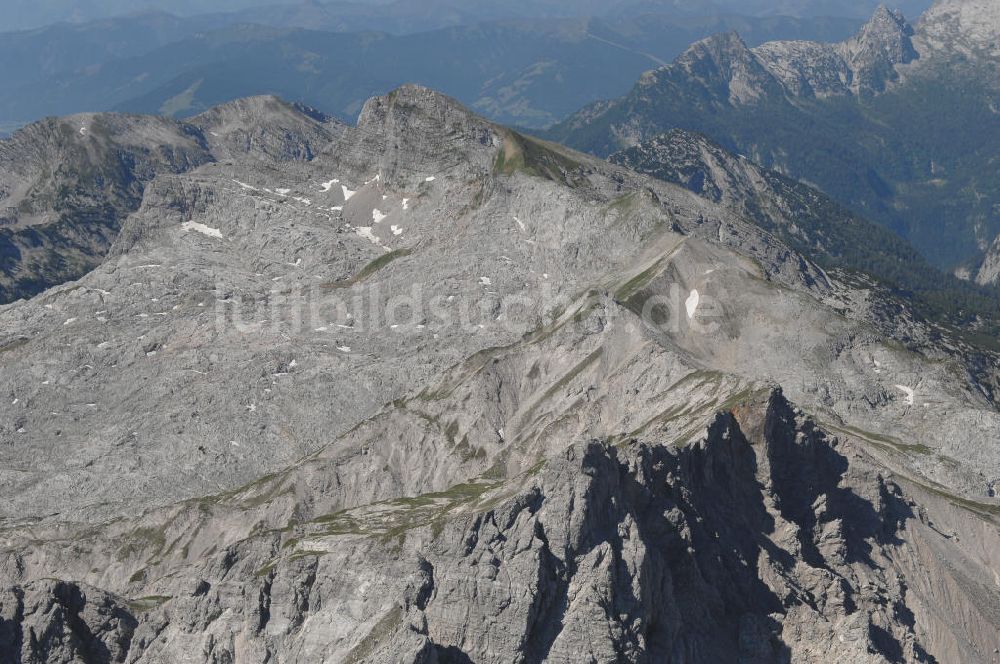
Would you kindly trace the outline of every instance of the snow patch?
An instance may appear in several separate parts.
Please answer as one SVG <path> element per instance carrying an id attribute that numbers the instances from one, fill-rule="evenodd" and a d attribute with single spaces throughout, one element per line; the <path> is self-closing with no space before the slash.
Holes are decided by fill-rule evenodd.
<path id="1" fill-rule="evenodd" d="M 379 209 L 373 209 L 372 214 L 374 224 L 378 224 L 385 219 L 388 215 L 383 214 Z"/>
<path id="2" fill-rule="evenodd" d="M 278 195 L 284 196 L 290 193 L 292 189 L 284 188 L 276 188 L 275 191 Z"/>
<path id="3" fill-rule="evenodd" d="M 231 180 L 245 190 L 257 191 L 259 190 L 255 187 L 235 179 Z"/>
<path id="4" fill-rule="evenodd" d="M 357 192 L 353 190 L 348 189 L 346 186 L 342 185 L 342 190 L 345 201 L 350 200 Z"/>
<path id="5" fill-rule="evenodd" d="M 204 235 L 218 239 L 223 239 L 223 235 L 219 229 L 212 228 L 206 225 L 197 222 L 189 221 L 181 224 L 182 229 L 185 231 L 195 231 Z"/>
<path id="6" fill-rule="evenodd" d="M 425 182 L 431 182 L 435 181 L 436 177 L 434 176 L 427 176 L 429 177 L 425 178 Z"/>
<path id="7" fill-rule="evenodd" d="M 339 184 L 339 179 L 333 179 L 331 180 L 320 184 L 321 188 L 321 192 L 327 192 L 331 189 L 334 184 Z"/>
<path id="8" fill-rule="evenodd" d="M 77 321 L 77 318 L 73 317 L 66 320 L 63 325 L 69 325 Z"/>
<path id="9" fill-rule="evenodd" d="M 693 319 L 700 302 L 700 296 L 697 290 L 692 290 L 685 303 L 688 318 Z"/>
<path id="10" fill-rule="evenodd" d="M 336 348 L 338 350 L 345 353 L 350 353 L 351 351 L 351 347 L 349 346 L 340 346 Z"/>
<path id="11" fill-rule="evenodd" d="M 489 286 L 492 285 L 492 280 L 488 277 L 484 276 L 480 278 L 480 283 L 485 286 Z"/>
<path id="12" fill-rule="evenodd" d="M 901 385 L 895 385 L 896 388 L 901 391 L 905 394 L 906 400 L 907 405 L 914 405 L 915 401 L 915 390 L 909 387 Z"/>
<path id="13" fill-rule="evenodd" d="M 404 210 L 408 210 L 409 208 L 409 200 L 411 200 L 407 198 L 403 198 L 402 201 L 402 209 Z"/>
<path id="14" fill-rule="evenodd" d="M 526 227 L 524 223 L 516 216 L 513 217 L 514 220 L 518 225 L 521 231 L 526 231 Z"/>
<path id="15" fill-rule="evenodd" d="M 393 234 L 393 235 L 397 236 L 402 234 L 403 233 L 403 229 L 396 225 L 392 225 L 390 228 Z"/>

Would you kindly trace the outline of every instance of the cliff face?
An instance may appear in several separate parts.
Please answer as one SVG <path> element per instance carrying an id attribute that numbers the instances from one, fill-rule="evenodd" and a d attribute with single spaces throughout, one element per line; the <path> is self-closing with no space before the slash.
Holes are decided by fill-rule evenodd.
<path id="1" fill-rule="evenodd" d="M 3 654 L 21 661 L 72 662 L 101 651 L 105 661 L 151 662 L 198 661 L 535 662 L 626 661 L 872 662 L 991 661 L 1000 607 L 985 553 L 998 543 L 996 530 L 984 531 L 978 518 L 910 484 L 885 477 L 862 449 L 825 433 L 775 391 L 718 415 L 701 436 L 687 446 L 580 444 L 564 450 L 512 482 L 485 484 L 336 514 L 294 526 L 291 533 L 261 532 L 191 564 L 178 576 L 157 583 L 160 594 L 126 603 L 94 589 L 42 581 L 6 591 Z"/>
<path id="2" fill-rule="evenodd" d="M 253 119 L 275 102 L 248 102 L 205 121 L 219 158 L 185 173 L 161 173 L 149 181 L 102 264 L 79 280 L 1 308 L 0 495 L 0 658 L 27 661 L 228 662 L 850 661 L 989 661 L 997 639 L 997 415 L 984 356 L 913 315 L 906 302 L 887 302 L 875 284 L 842 280 L 795 251 L 738 203 L 742 190 L 764 175 L 705 143 L 686 141 L 691 159 L 717 159 L 702 194 L 493 125 L 428 89 L 407 87 L 367 104 L 355 129 L 336 126 L 308 141 L 259 134 Z"/>

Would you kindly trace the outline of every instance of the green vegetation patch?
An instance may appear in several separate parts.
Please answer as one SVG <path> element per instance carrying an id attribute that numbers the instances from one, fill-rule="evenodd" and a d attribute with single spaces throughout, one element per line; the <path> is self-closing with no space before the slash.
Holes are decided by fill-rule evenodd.
<path id="1" fill-rule="evenodd" d="M 603 354 L 603 348 L 598 348 L 575 366 L 559 380 L 545 391 L 543 395 L 531 405 L 521 418 L 523 423 L 529 423 L 533 421 L 534 414 L 541 405 L 550 399 L 559 391 L 564 388 L 601 358 Z"/>
<path id="2" fill-rule="evenodd" d="M 338 512 L 315 519 L 307 525 L 316 531 L 314 536 L 359 535 L 395 538 L 412 529 L 443 522 L 451 512 L 461 507 L 472 506 L 486 493 L 500 485 L 497 481 L 473 482 L 456 485 L 445 491 L 425 494 L 377 503 L 360 508 Z"/>
<path id="3" fill-rule="evenodd" d="M 144 613 L 157 608 L 173 598 L 172 596 L 155 595 L 151 596 L 147 596 L 135 599 L 128 602 L 129 609 L 136 613 Z"/>
<path id="4" fill-rule="evenodd" d="M 507 132 L 504 138 L 503 145 L 497 155 L 494 165 L 494 173 L 509 175 L 519 172 L 572 186 L 571 174 L 582 172 L 584 167 L 582 163 L 570 155 L 569 151 L 562 146 L 513 132 Z"/>
<path id="5" fill-rule="evenodd" d="M 358 273 L 348 279 L 340 281 L 321 284 L 321 288 L 328 290 L 332 290 L 349 288 L 363 282 L 370 277 L 396 260 L 402 258 L 409 256 L 414 252 L 414 247 L 394 250 L 386 253 L 376 258 L 363 267 Z"/>
<path id="6" fill-rule="evenodd" d="M 380 644 L 386 640 L 401 622 L 403 618 L 403 612 L 401 607 L 397 605 L 386 613 L 358 645 L 349 652 L 344 660 L 346 664 L 356 664 L 366 660 L 374 654 Z"/>

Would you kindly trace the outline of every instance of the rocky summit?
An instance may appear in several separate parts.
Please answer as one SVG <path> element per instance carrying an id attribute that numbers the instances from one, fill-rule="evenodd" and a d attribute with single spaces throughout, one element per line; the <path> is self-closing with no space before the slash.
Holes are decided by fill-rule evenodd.
<path id="1" fill-rule="evenodd" d="M 491 124 L 431 90 L 409 85 L 365 104 L 355 127 L 268 97 L 231 103 L 184 123 L 134 116 L 100 115 L 31 124 L 0 144 L 3 207 L 11 209 L 5 304 L 0 311 L 0 662 L 382 662 L 387 664 L 549 662 L 995 662 L 1000 660 L 1000 460 L 996 357 L 863 273 L 819 265 L 804 248 L 839 236 L 794 229 L 795 207 L 823 203 L 817 194 L 742 163 L 710 143 L 682 133 L 609 163 Z M 673 154 L 678 168 L 659 179 L 635 171 L 653 151 Z M 749 60 L 735 60 L 748 82 L 757 75 Z M 85 190 L 67 203 L 46 191 Z"/>

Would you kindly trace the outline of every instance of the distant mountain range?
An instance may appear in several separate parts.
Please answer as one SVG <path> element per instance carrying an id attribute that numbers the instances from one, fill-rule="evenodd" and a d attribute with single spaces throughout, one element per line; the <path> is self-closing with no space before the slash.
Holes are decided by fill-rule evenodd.
<path id="1" fill-rule="evenodd" d="M 492 119 L 523 126 L 543 127 L 597 99 L 624 94 L 634 77 L 675 57 L 692 41 L 723 30 L 739 30 L 752 44 L 779 38 L 838 39 L 853 32 L 859 23 L 851 19 L 807 19 L 739 17 L 678 18 L 662 15 L 613 19 L 565 19 L 501 21 L 400 36 L 378 33 L 339 33 L 244 24 L 228 25 L 222 16 L 180 19 L 158 13 L 75 26 L 63 25 L 10 35 L 0 43 L 0 62 L 17 62 L 20 66 L 0 68 L 0 87 L 9 92 L 0 99 L 0 121 L 14 122 L 84 111 L 118 110 L 188 116 L 232 99 L 259 94 L 273 94 L 303 102 L 352 121 L 366 98 L 414 81 L 446 91 Z"/>
<path id="2" fill-rule="evenodd" d="M 643 76 L 630 93 L 614 101 L 593 104 L 551 130 L 549 137 L 604 156 L 675 128 L 700 132 L 768 167 L 816 185 L 837 200 L 905 236 L 937 266 L 972 275 L 987 248 L 1000 232 L 1000 182 L 996 177 L 996 156 L 1000 151 L 1000 93 L 996 28 L 1000 23 L 1000 5 L 990 0 L 942 0 L 912 27 L 900 13 L 881 8 L 856 36 L 838 43 L 788 41 L 752 46 L 735 34 L 717 35 L 696 44 L 672 64 Z"/>
<path id="3" fill-rule="evenodd" d="M 678 17 L 728 14 L 807 17 L 840 16 L 865 18 L 877 7 L 877 0 L 460 0 L 336 0 L 329 2 L 314 0 L 214 0 L 209 4 L 196 0 L 12 0 L 0 20 L 0 31 L 31 29 L 59 22 L 81 23 L 123 16 L 144 11 L 169 11 L 179 16 L 200 16 L 210 12 L 231 22 L 255 22 L 273 26 L 342 31 L 379 31 L 404 34 L 496 20 L 579 17 L 584 16 L 622 17 L 656 13 Z M 914 16 L 930 5 L 929 0 L 901 0 L 895 4 Z"/>
<path id="4" fill-rule="evenodd" d="M 591 16 L 613 19 L 655 14 L 684 18 L 734 14 L 757 17 L 785 16 L 803 18 L 836 17 L 868 18 L 878 5 L 877 0 L 504 0 L 397 0 L 388 2 L 307 2 L 296 4 L 273 3 L 235 13 L 240 20 L 277 26 L 344 31 L 380 31 L 403 34 L 498 20 L 560 18 Z M 930 0 L 902 0 L 894 4 L 913 15 L 921 13 L 931 4 Z"/>

